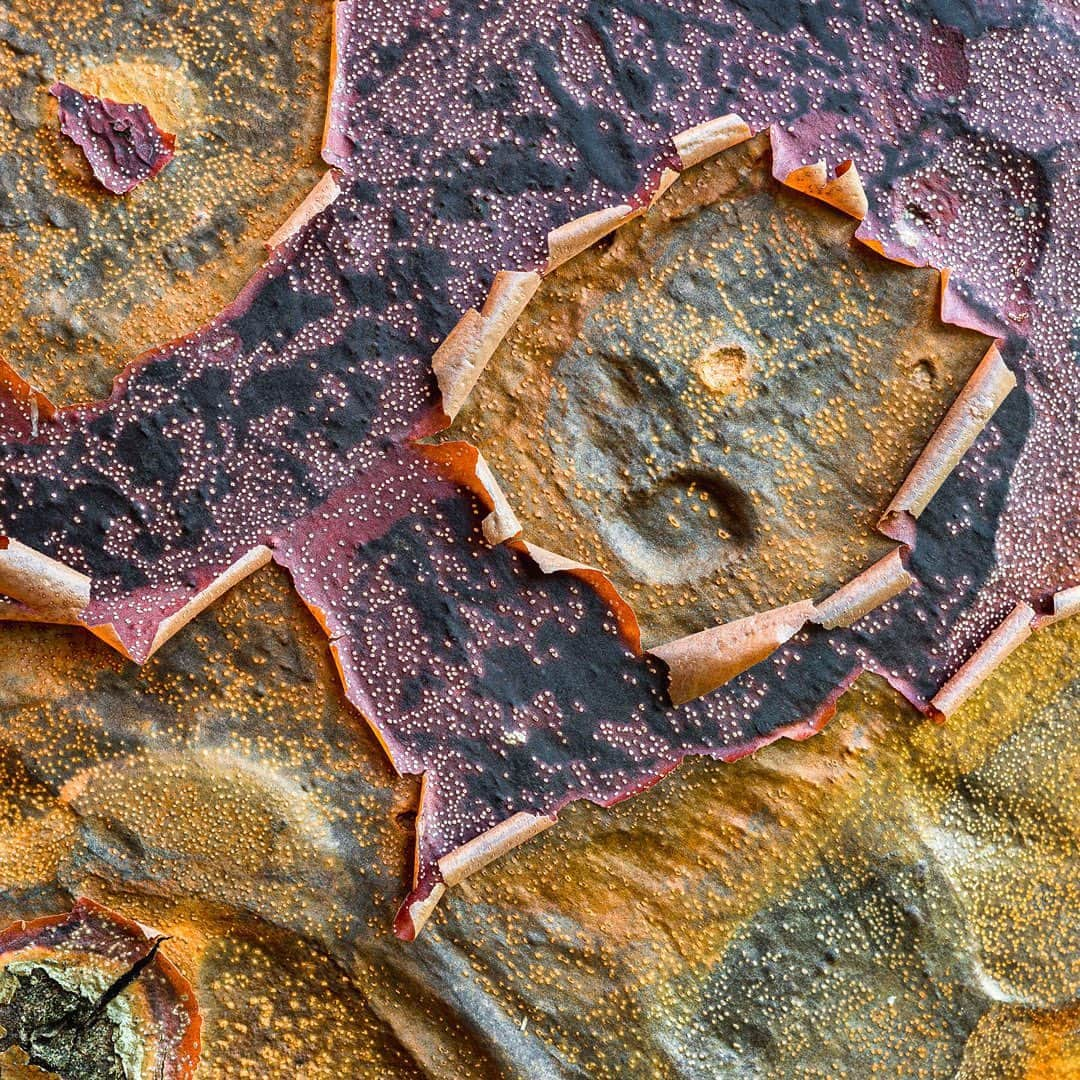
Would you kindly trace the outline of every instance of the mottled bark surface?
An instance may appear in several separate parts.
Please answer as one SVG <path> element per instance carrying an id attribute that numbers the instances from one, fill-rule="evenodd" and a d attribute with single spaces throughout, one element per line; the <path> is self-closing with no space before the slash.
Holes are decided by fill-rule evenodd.
<path id="1" fill-rule="evenodd" d="M 108 5 L 69 0 L 43 7 L 37 0 L 8 0 L 0 14 L 0 109 L 4 119 L 0 145 L 0 353 L 61 404 L 104 398 L 120 368 L 144 350 L 190 332 L 225 306 L 264 258 L 262 245 L 321 174 L 319 154 L 329 73 L 331 0 L 292 4 L 277 0 L 257 5 L 176 0 Z M 120 199 L 99 186 L 77 147 L 58 135 L 57 101 L 47 91 L 59 79 L 88 94 L 145 105 L 158 124 L 178 139 L 178 156 L 153 180 Z"/>
<path id="2" fill-rule="evenodd" d="M 2 531 L 90 576 L 89 622 L 145 665 L 139 668 L 81 631 L 13 623 L 0 637 L 0 910 L 11 919 L 57 913 L 87 894 L 170 937 L 162 948 L 194 983 L 204 1016 L 205 1076 L 1064 1076 L 1077 1071 L 1075 625 L 1040 629 L 943 729 L 919 719 L 928 701 L 1020 600 L 1045 611 L 1050 594 L 1076 583 L 1075 14 L 1061 4 L 931 4 L 453 3 L 424 8 L 342 0 L 325 157 L 341 171 L 341 196 L 284 245 L 227 308 L 269 235 L 314 181 L 327 63 L 327 5 L 192 3 L 10 5 L 0 25 L 0 305 L 8 359 L 61 401 L 100 400 L 55 414 L 27 391 L 3 392 Z M 613 607 L 568 574 L 541 576 L 516 547 L 483 547 L 477 495 L 411 464 L 411 440 L 442 426 L 430 355 L 501 270 L 543 267 L 549 229 L 611 205 L 641 206 L 675 158 L 675 133 L 733 109 L 774 133 L 772 171 L 852 157 L 867 186 L 869 213 L 861 229 L 893 254 L 952 268 L 943 314 L 994 333 L 1020 381 L 920 519 L 909 561 L 916 585 L 848 631 L 811 630 L 672 720 L 660 672 L 619 637 Z M 706 210 L 658 230 L 639 223 L 549 281 L 485 374 L 464 425 L 486 440 L 528 526 L 574 534 L 554 548 L 610 561 L 661 636 L 781 601 L 797 591 L 802 543 L 810 592 L 840 583 L 873 548 L 872 513 L 979 356 L 972 334 L 931 324 L 932 271 L 902 269 L 857 246 L 848 223 L 776 186 L 763 161 L 744 156 L 729 191 L 746 192 L 713 230 Z M 422 881 L 440 847 L 467 839 L 527 796 L 558 801 L 566 783 L 602 800 L 644 787 L 686 751 L 728 756 L 815 725 L 853 679 L 820 737 L 768 746 L 742 762 L 697 760 L 620 807 L 569 806 L 557 827 L 455 889 L 417 943 L 404 947 L 389 930 L 418 846 Z M 121 201 L 94 187 L 74 147 L 61 144 L 46 87 L 59 78 L 105 98 L 145 102 L 186 153 Z M 231 565 L 264 546 L 291 570 L 262 569 L 151 654 L 162 626 Z M 396 778 L 352 699 L 409 773 L 428 769 L 432 808 L 460 799 L 416 845 L 416 776 Z M 695 437 L 728 424 L 741 472 L 695 449 Z M 606 418 L 590 413 L 585 385 L 594 376 L 626 392 Z M 838 432 L 805 408 L 813 374 L 845 420 Z M 708 559 L 689 496 L 721 520 Z M 616 476 L 650 424 L 656 460 Z M 108 398 L 109 380 L 144 347 L 193 331 L 128 368 Z M 536 504 L 528 479 L 537 472 L 554 490 Z M 664 277 L 664 251 L 694 271 Z M 875 421 L 886 445 L 859 444 Z"/>
<path id="3" fill-rule="evenodd" d="M 1020 1076 L 1037 1065 L 1065 1076 L 1075 1057 L 1072 1012 L 1080 950 L 1073 910 L 1077 887 L 1075 624 L 1064 623 L 1037 636 L 945 727 L 928 724 L 874 676 L 860 678 L 823 734 L 805 743 L 779 743 L 733 765 L 696 759 L 638 798 L 607 810 L 581 804 L 564 812 L 558 826 L 452 891 L 417 942 L 404 946 L 390 931 L 410 850 L 415 787 L 392 777 L 381 749 L 343 697 L 320 630 L 301 608 L 282 573 L 268 568 L 237 588 L 140 670 L 68 631 L 29 626 L 5 632 L 0 658 L 5 690 L 2 884 L 6 917 L 62 910 L 70 893 L 89 893 L 170 935 L 163 947 L 194 983 L 204 1016 L 202 1076 L 244 1076 L 552 1076 L 867 1075 L 873 1066 L 897 1076 Z"/>
<path id="4" fill-rule="evenodd" d="M 684 177 L 645 215 L 559 269 L 545 283 L 494 357 L 449 434 L 477 444 L 502 481 L 530 539 L 605 570 L 635 609 L 649 644 L 836 589 L 893 546 L 876 530 L 881 511 L 987 347 L 986 337 L 941 323 L 938 273 L 901 266 L 852 241 L 857 222 L 774 181 L 767 137 L 713 158 Z"/>

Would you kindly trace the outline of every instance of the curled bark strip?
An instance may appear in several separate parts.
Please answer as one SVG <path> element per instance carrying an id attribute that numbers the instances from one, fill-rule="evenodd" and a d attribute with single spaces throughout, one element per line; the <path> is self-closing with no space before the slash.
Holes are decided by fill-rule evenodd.
<path id="1" fill-rule="evenodd" d="M 1053 597 L 1053 619 L 1058 620 L 1080 613 L 1080 585 L 1061 591 Z"/>
<path id="2" fill-rule="evenodd" d="M 834 175 L 829 176 L 825 162 L 819 161 L 811 165 L 801 167 L 779 179 L 786 185 L 818 199 L 860 221 L 867 215 L 868 201 L 856 167 L 850 159 L 839 165 Z"/>
<path id="3" fill-rule="evenodd" d="M 90 578 L 16 540 L 0 537 L 0 591 L 37 613 L 37 621 L 76 623 L 90 601 Z"/>
<path id="4" fill-rule="evenodd" d="M 40 422 L 53 419 L 57 409 L 46 395 L 36 389 L 5 361 L 0 360 L 0 430 L 7 439 L 32 439 L 38 435 Z"/>
<path id="5" fill-rule="evenodd" d="M 728 114 L 704 122 L 675 135 L 673 139 L 683 168 L 688 169 L 725 150 L 752 137 L 753 132 L 743 119 L 736 114 Z"/>
<path id="6" fill-rule="evenodd" d="M 549 232 L 547 242 L 549 254 L 543 273 L 548 273 L 584 250 L 641 212 L 641 208 L 636 210 L 627 203 L 596 211 L 573 220 Z"/>
<path id="7" fill-rule="evenodd" d="M 797 145 L 779 126 L 773 125 L 769 132 L 774 152 L 773 176 L 780 182 L 826 203 L 860 221 L 865 218 L 868 210 L 868 200 L 857 169 L 851 160 L 841 162 L 830 176 L 825 160 L 821 160 L 808 164 L 801 164 Z"/>
<path id="8" fill-rule="evenodd" d="M 991 317 L 984 311 L 976 310 L 954 284 L 952 271 L 947 267 L 940 270 L 940 307 L 942 322 L 977 331 L 993 338 L 1005 337 L 1009 331 L 1006 323 Z"/>
<path id="9" fill-rule="evenodd" d="M 869 567 L 817 605 L 812 621 L 827 629 L 850 626 L 871 611 L 908 588 L 916 579 L 905 567 L 902 558 L 902 549 L 898 547 Z"/>
<path id="10" fill-rule="evenodd" d="M 453 418 L 469 395 L 495 350 L 534 294 L 540 282 L 540 275 L 534 272 L 501 271 L 496 277 L 481 312 L 470 309 L 461 318 L 433 355 L 432 364 L 442 396 L 443 410 L 448 418 Z"/>
<path id="11" fill-rule="evenodd" d="M 272 556 L 271 550 L 263 545 L 258 545 L 238 559 L 180 608 L 158 624 L 154 637 L 144 653 L 137 657 L 133 656 L 125 644 L 115 625 L 109 622 L 93 623 L 79 620 L 90 632 L 129 659 L 143 663 L 173 636 L 232 587 L 270 561 Z"/>
<path id="12" fill-rule="evenodd" d="M 56 623 L 55 619 L 47 613 L 41 613 L 21 602 L 10 598 L 0 598 L 0 621 L 19 621 L 49 623 Z"/>
<path id="13" fill-rule="evenodd" d="M 258 545 L 236 561 L 210 584 L 180 609 L 161 622 L 150 647 L 151 655 L 184 626 L 240 581 L 269 562 L 272 556 L 271 549 L 263 545 Z"/>
<path id="14" fill-rule="evenodd" d="M 427 896 L 417 900 L 401 910 L 408 922 L 405 937 L 410 940 L 419 934 L 447 889 L 459 883 L 517 847 L 554 825 L 557 819 L 555 815 L 539 815 L 526 812 L 519 812 L 440 858 L 437 864 L 443 880 L 434 884 Z"/>
<path id="15" fill-rule="evenodd" d="M 445 884 L 449 887 L 457 884 L 495 860 L 553 825 L 557 819 L 553 816 L 519 812 L 439 859 L 438 864 Z"/>
<path id="16" fill-rule="evenodd" d="M 273 250 L 300 232 L 307 223 L 324 210 L 340 195 L 341 189 L 333 169 L 326 172 L 288 218 L 265 242 L 266 250 Z"/>
<path id="17" fill-rule="evenodd" d="M 767 611 L 704 630 L 653 648 L 649 651 L 665 662 L 669 670 L 669 693 L 673 704 L 680 705 L 713 691 L 768 656 L 798 632 L 814 614 L 813 602 L 806 600 Z"/>
<path id="18" fill-rule="evenodd" d="M 977 438 L 1005 398 L 1016 385 L 1016 377 L 1005 364 L 995 346 L 991 346 L 920 455 L 911 471 L 883 514 L 879 527 L 888 535 L 899 538 L 904 518 L 917 519 L 942 484 Z"/>
<path id="19" fill-rule="evenodd" d="M 411 941 L 421 932 L 446 891 L 446 885 L 441 882 L 436 882 L 431 886 L 430 891 L 402 907 L 395 921 L 395 931 L 402 940 Z"/>
<path id="20" fill-rule="evenodd" d="M 955 713 L 1008 656 L 1029 638 L 1034 629 L 1035 613 L 1029 604 L 1022 602 L 1017 604 L 1009 615 L 982 643 L 972 655 L 930 701 L 931 714 L 940 719 L 946 719 Z"/>
<path id="21" fill-rule="evenodd" d="M 573 560 L 524 540 L 523 545 L 534 561 L 544 573 L 569 572 L 578 572 L 583 571 L 600 573 L 598 569 L 583 563 Z"/>
<path id="22" fill-rule="evenodd" d="M 478 453 L 475 468 L 476 478 L 489 495 L 494 508 L 482 522 L 483 534 L 488 543 L 495 546 L 520 534 L 522 530 L 521 525 L 482 454 Z"/>

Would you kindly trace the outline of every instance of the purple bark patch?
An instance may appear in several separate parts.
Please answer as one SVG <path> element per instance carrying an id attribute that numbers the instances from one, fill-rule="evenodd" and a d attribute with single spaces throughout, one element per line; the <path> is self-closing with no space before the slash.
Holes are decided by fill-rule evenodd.
<path id="1" fill-rule="evenodd" d="M 475 477 L 476 451 L 465 443 L 400 448 L 273 541 L 275 561 L 289 570 L 299 593 L 329 634 L 348 697 L 370 722 L 399 772 L 423 776 L 413 888 L 398 916 L 397 932 L 408 939 L 415 933 L 409 909 L 443 879 L 440 859 L 519 812 L 550 816 L 575 799 L 610 805 L 651 786 L 691 753 L 734 759 L 782 736 L 804 737 L 819 728 L 858 669 L 830 653 L 824 636 L 814 631 L 713 694 L 675 709 L 668 698 L 666 666 L 639 650 L 636 621 L 608 581 L 595 570 L 544 572 L 518 540 L 491 547 L 481 527 L 489 508 Z"/>
<path id="2" fill-rule="evenodd" d="M 162 170 L 174 156 L 175 136 L 160 129 L 145 106 L 136 103 L 126 104 L 85 94 L 59 81 L 49 91 L 59 102 L 61 130 L 81 148 L 97 180 L 113 194 L 125 194 Z"/>

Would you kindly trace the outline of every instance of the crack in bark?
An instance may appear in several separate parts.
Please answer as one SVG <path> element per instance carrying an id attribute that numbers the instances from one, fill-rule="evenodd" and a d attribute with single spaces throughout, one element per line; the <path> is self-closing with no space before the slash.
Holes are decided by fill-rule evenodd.
<path id="1" fill-rule="evenodd" d="M 106 1015 L 107 1008 L 152 965 L 166 936 L 161 936 L 153 940 L 148 950 L 115 979 L 91 1002 L 58 983 L 45 968 L 40 973 L 47 983 L 34 983 L 39 995 L 32 1001 L 33 990 L 28 989 L 29 980 L 16 975 L 19 986 L 12 998 L 14 1006 L 54 1007 L 66 997 L 72 1000 L 62 1003 L 59 1017 L 39 1016 L 28 1026 L 20 1022 L 17 1031 L 11 1031 L 10 1042 L 18 1043 L 29 1055 L 29 1064 L 56 1074 L 66 1079 L 93 1080 L 98 1076 L 111 1078 L 124 1073 L 115 1038 L 118 1023 Z M 80 1054 L 78 1047 L 95 1041 L 95 1028 L 101 1024 L 108 1031 L 96 1033 L 100 1046 L 89 1046 Z M 109 1055 L 107 1064 L 102 1061 L 102 1053 Z"/>

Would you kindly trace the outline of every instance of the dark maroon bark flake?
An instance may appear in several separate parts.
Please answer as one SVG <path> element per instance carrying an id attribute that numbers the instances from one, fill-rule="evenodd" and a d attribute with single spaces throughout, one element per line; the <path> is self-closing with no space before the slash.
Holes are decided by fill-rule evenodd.
<path id="1" fill-rule="evenodd" d="M 609 806 L 654 784 L 690 753 L 736 759 L 777 738 L 810 736 L 828 718 L 841 691 L 855 676 L 854 665 L 830 657 L 820 636 L 801 634 L 793 649 L 813 655 L 806 665 L 789 649 L 705 698 L 674 708 L 667 693 L 667 669 L 661 661 L 641 652 L 636 619 L 603 574 L 575 564 L 545 571 L 541 553 L 515 538 L 493 546 L 484 537 L 483 520 L 493 506 L 476 473 L 477 450 L 465 443 L 401 447 L 356 482 L 343 488 L 273 542 L 274 560 L 289 570 L 299 593 L 327 633 L 349 698 L 367 719 L 399 772 L 425 777 L 417 822 L 413 889 L 398 914 L 397 932 L 410 940 L 422 924 L 414 910 L 447 881 L 447 857 L 519 815 L 548 820 L 575 799 Z"/>
<path id="2" fill-rule="evenodd" d="M 162 170 L 174 156 L 175 136 L 160 129 L 145 106 L 135 103 L 121 103 L 83 93 L 59 81 L 49 91 L 59 102 L 61 130 L 81 148 L 97 180 L 113 194 L 124 195 Z"/>

